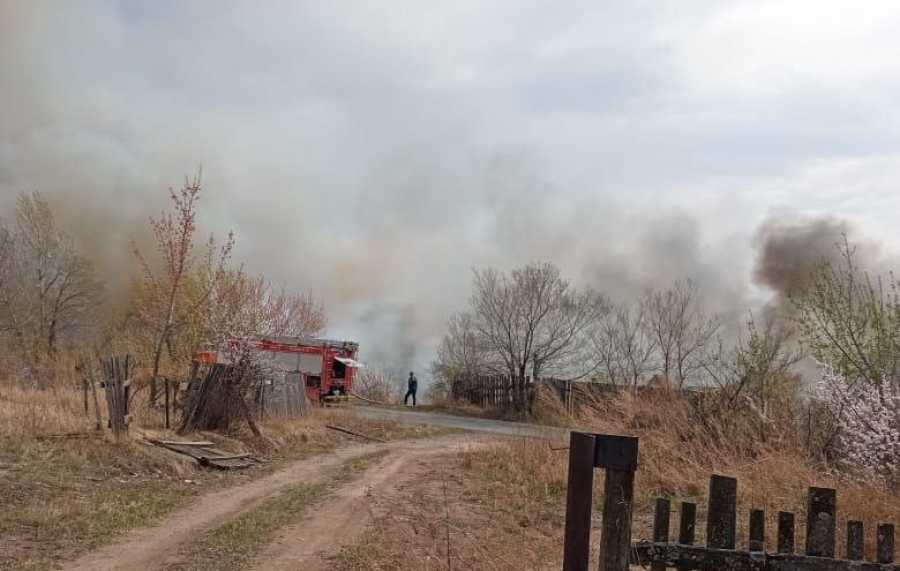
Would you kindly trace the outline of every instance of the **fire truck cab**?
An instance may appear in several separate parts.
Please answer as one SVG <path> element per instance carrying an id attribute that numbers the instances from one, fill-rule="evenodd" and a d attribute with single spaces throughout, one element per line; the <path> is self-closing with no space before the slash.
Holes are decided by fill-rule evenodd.
<path id="1" fill-rule="evenodd" d="M 357 368 L 364 366 L 357 359 L 359 346 L 356 342 L 334 340 L 310 337 L 263 337 L 249 341 L 232 341 L 231 344 L 245 344 L 262 354 L 266 362 L 273 368 L 286 374 L 298 374 L 305 386 L 306 397 L 312 402 L 321 404 L 348 399 L 353 386 Z M 215 351 L 199 353 L 196 360 L 200 362 L 211 363 L 218 362 L 218 356 Z"/>

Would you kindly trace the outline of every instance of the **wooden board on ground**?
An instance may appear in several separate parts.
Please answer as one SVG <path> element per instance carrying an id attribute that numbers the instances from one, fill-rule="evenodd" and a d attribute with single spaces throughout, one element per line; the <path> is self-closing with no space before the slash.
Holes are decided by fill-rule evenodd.
<path id="1" fill-rule="evenodd" d="M 154 444 L 182 454 L 190 456 L 198 461 L 202 465 L 222 469 L 237 469 L 250 467 L 260 463 L 260 460 L 248 454 L 235 454 L 215 448 L 212 443 L 204 442 L 193 442 L 165 441 L 153 439 L 147 440 Z"/>

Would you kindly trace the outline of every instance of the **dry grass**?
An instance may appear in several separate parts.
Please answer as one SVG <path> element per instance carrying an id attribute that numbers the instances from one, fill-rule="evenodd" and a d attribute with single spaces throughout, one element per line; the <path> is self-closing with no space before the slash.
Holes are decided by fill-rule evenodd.
<path id="1" fill-rule="evenodd" d="M 395 500 L 396 508 L 377 520 L 375 528 L 357 545 L 344 551 L 335 564 L 340 571 L 437 569 L 560 569 L 568 456 L 564 443 L 525 439 L 505 442 L 445 457 L 429 475 Z M 698 541 L 703 541 L 708 479 L 713 472 L 739 478 L 739 543 L 746 545 L 746 527 L 749 509 L 764 509 L 767 514 L 768 545 L 774 545 L 777 510 L 797 513 L 797 546 L 804 544 L 806 490 L 810 486 L 837 487 L 840 537 L 848 519 L 860 519 L 866 522 L 869 558 L 874 554 L 874 523 L 885 521 L 900 522 L 900 496 L 879 484 L 841 474 L 808 460 L 789 434 L 761 442 L 757 425 L 745 419 L 715 420 L 701 430 L 687 403 L 672 395 L 638 400 L 626 395 L 575 418 L 567 416 L 558 402 L 544 402 L 538 410 L 545 420 L 593 432 L 636 435 L 641 438 L 640 466 L 636 480 L 634 538 L 651 538 L 653 499 L 661 495 L 674 499 L 671 529 L 677 529 L 677 510 L 681 500 L 699 503 Z M 600 518 L 602 503 L 603 473 L 598 470 L 594 490 L 595 517 Z M 451 558 L 448 566 L 445 531 L 451 531 Z M 447 483 L 450 500 L 445 503 L 442 487 Z M 449 519 L 444 514 L 445 505 L 449 505 Z"/>
<path id="2" fill-rule="evenodd" d="M 94 424 L 84 412 L 81 394 L 71 388 L 55 385 L 43 390 L 33 390 L 14 384 L 0 384 L 0 434 L 22 438 L 45 434 L 72 432 L 80 431 L 92 428 Z"/>
<path id="3" fill-rule="evenodd" d="M 839 473 L 809 459 L 788 433 L 777 438 L 770 435 L 765 443 L 760 439 L 756 424 L 740 418 L 712 420 L 705 429 L 693 417 L 689 404 L 673 394 L 639 399 L 626 395 L 569 421 L 579 428 L 593 432 L 640 436 L 640 466 L 636 477 L 635 538 L 650 538 L 654 497 L 665 496 L 676 500 L 672 510 L 677 511 L 679 501 L 697 502 L 701 519 L 705 511 L 709 476 L 714 473 L 736 477 L 739 482 L 738 539 L 744 545 L 749 509 L 762 509 L 767 512 L 767 544 L 775 546 L 778 510 L 797 513 L 797 545 L 803 545 L 807 489 L 811 486 L 829 487 L 838 489 L 838 530 L 844 530 L 848 519 L 863 520 L 870 531 L 879 522 L 900 522 L 900 495 L 876 482 Z M 509 500 L 515 509 L 535 509 L 531 502 L 561 512 L 564 503 L 567 466 L 567 451 L 553 451 L 546 443 L 526 441 L 498 445 L 488 450 L 469 452 L 466 463 L 489 482 L 499 483 L 510 488 Z M 595 488 L 595 505 L 602 503 L 602 477 L 599 471 Z M 874 555 L 874 534 L 868 534 L 867 554 Z M 703 525 L 698 525 L 698 539 L 703 541 Z M 543 414 L 554 414 L 554 405 L 550 404 Z M 672 530 L 677 528 L 677 518 L 673 513 Z M 555 413 L 562 417 L 560 408 Z"/>
<path id="4" fill-rule="evenodd" d="M 163 414 L 143 406 L 140 392 L 134 402 L 131 437 L 116 444 L 105 427 L 105 404 L 102 389 L 97 389 L 104 425 L 102 431 L 95 431 L 96 418 L 89 392 L 90 412 L 85 414 L 80 379 L 73 379 L 71 363 L 64 363 L 46 377 L 54 380 L 38 383 L 17 378 L 0 379 L 0 501 L 6 509 L 0 511 L 0 569 L 45 569 L 107 542 L 131 529 L 152 524 L 201 493 L 241 483 L 266 474 L 290 461 L 362 441 L 324 428 L 324 424 L 337 424 L 383 440 L 428 436 L 441 431 L 385 421 L 369 421 L 341 411 L 321 410 L 309 417 L 298 419 L 269 419 L 261 423 L 265 441 L 254 440 L 243 428 L 229 435 L 203 433 L 197 437 L 213 440 L 229 451 L 262 453 L 270 462 L 253 470 L 231 473 L 199 470 L 183 457 L 141 442 L 142 433 L 171 437 L 176 435 L 163 430 Z M 79 432 L 79 438 L 49 438 L 45 436 Z"/>
<path id="5" fill-rule="evenodd" d="M 373 527 L 354 546 L 344 549 L 333 562 L 336 571 L 359 571 L 482 570 L 559 569 L 561 546 L 557 532 L 562 524 L 559 511 L 554 505 L 538 501 L 534 495 L 523 495 L 516 486 L 509 486 L 507 478 L 495 479 L 479 472 L 487 467 L 475 459 L 483 456 L 464 453 L 431 458 L 418 477 L 383 501 L 387 508 L 376 511 Z"/>

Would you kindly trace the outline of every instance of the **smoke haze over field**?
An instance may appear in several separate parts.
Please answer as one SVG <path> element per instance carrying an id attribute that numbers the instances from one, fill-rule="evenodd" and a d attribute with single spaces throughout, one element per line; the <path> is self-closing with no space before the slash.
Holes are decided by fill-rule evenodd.
<path id="1" fill-rule="evenodd" d="M 327 304 L 330 335 L 359 339 L 365 359 L 419 372 L 427 365 L 449 314 L 466 304 L 473 266 L 510 267 L 535 260 L 552 260 L 571 278 L 620 298 L 683 276 L 697 279 L 711 307 L 736 323 L 744 311 L 785 293 L 811 258 L 827 251 L 842 228 L 895 250 L 894 214 L 899 210 L 900 136 L 897 123 L 900 6 L 887 2 L 848 15 L 839 2 L 574 2 L 563 7 L 539 2 L 368 3 L 116 2 L 53 3 L 0 1 L 0 215 L 6 217 L 18 191 L 42 190 L 116 287 L 131 274 L 127 240 L 145 237 L 147 217 L 166 206 L 166 189 L 204 165 L 201 228 L 219 235 L 236 230 L 236 260 L 290 287 L 309 290 Z"/>

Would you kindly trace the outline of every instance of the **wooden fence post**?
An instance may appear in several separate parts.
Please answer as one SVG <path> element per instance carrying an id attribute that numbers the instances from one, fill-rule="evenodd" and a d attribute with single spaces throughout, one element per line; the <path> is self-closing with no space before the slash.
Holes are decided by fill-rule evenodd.
<path id="1" fill-rule="evenodd" d="M 859 561 L 863 559 L 864 555 L 864 526 L 862 521 L 847 521 L 847 528 L 846 551 L 846 559 L 853 561 Z"/>
<path id="2" fill-rule="evenodd" d="M 101 361 L 105 379 L 104 385 L 106 393 L 106 398 L 108 409 L 109 425 L 118 441 L 122 435 L 127 429 L 127 423 L 130 377 L 132 366 L 130 355 L 125 355 L 124 358 L 117 356 Z"/>
<path id="3" fill-rule="evenodd" d="M 631 528 L 634 476 L 637 467 L 638 439 L 631 437 L 571 432 L 570 437 L 566 521 L 563 571 L 587 571 L 589 563 L 593 480 L 593 470 L 598 467 L 606 469 L 603 521 L 601 531 L 601 546 L 600 571 L 628 571 L 631 546 Z"/>
<path id="4" fill-rule="evenodd" d="M 638 438 L 621 436 L 598 435 L 595 461 L 595 465 L 606 469 L 604 492 L 604 506 L 601 533 L 601 548 L 600 571 L 628 571 L 631 545 L 631 531 L 635 472 L 637 468 L 638 452 Z"/>
<path id="5" fill-rule="evenodd" d="M 668 543 L 669 539 L 669 532 L 670 514 L 671 508 L 669 499 L 664 498 L 657 498 L 655 506 L 655 511 L 653 527 L 653 539 L 654 543 Z M 666 567 L 665 563 L 655 562 L 651 564 L 651 571 L 666 571 Z"/>
<path id="6" fill-rule="evenodd" d="M 682 502 L 681 507 L 678 543 L 682 545 L 690 546 L 694 544 L 695 540 L 696 518 L 696 504 L 689 502 Z M 685 565 L 678 566 L 679 571 L 687 571 L 691 568 Z"/>
<path id="7" fill-rule="evenodd" d="M 761 510 L 751 510 L 749 524 L 749 551 L 754 552 L 760 552 L 765 551 L 765 513 Z"/>
<path id="8" fill-rule="evenodd" d="M 836 493 L 834 489 L 810 487 L 808 494 L 807 529 L 806 540 L 806 555 L 833 558 L 835 554 L 836 508 Z"/>
<path id="9" fill-rule="evenodd" d="M 779 512 L 778 517 L 777 540 L 777 552 L 780 554 L 790 554 L 794 553 L 795 547 L 795 521 L 794 514 L 789 512 Z"/>
<path id="10" fill-rule="evenodd" d="M 713 475 L 710 480 L 707 531 L 707 544 L 709 548 L 735 550 L 736 538 L 736 519 L 737 479 L 718 475 Z"/>
<path id="11" fill-rule="evenodd" d="M 596 446 L 594 434 L 571 432 L 570 440 L 566 512 L 564 556 L 563 571 L 587 571 L 589 564 L 593 482 L 593 476 Z"/>
<path id="12" fill-rule="evenodd" d="M 893 524 L 882 524 L 877 527 L 876 547 L 877 557 L 877 562 L 881 564 L 886 564 L 893 563 L 894 559 L 894 551 L 895 529 Z"/>

